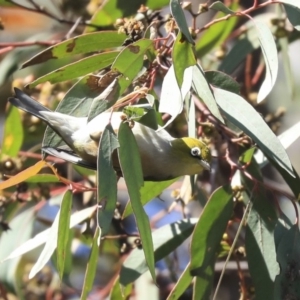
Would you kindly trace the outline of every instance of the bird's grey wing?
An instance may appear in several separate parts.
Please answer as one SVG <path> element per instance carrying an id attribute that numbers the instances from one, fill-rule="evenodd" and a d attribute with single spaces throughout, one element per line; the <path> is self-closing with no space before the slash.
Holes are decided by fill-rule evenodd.
<path id="1" fill-rule="evenodd" d="M 87 168 L 95 170 L 97 169 L 97 167 L 96 163 L 94 163 L 87 161 L 84 160 L 76 154 L 71 150 L 69 149 L 60 148 L 46 147 L 42 147 L 42 151 L 48 154 L 64 160 L 71 163 Z"/>
<path id="2" fill-rule="evenodd" d="M 42 111 L 46 111 L 50 112 L 52 111 L 41 104 L 37 101 L 30 97 L 19 89 L 16 88 L 14 89 L 15 93 L 15 97 L 11 97 L 8 99 L 11 104 L 26 112 L 27 112 L 47 122 L 48 124 L 47 118 L 46 120 L 45 116 L 40 113 Z"/>

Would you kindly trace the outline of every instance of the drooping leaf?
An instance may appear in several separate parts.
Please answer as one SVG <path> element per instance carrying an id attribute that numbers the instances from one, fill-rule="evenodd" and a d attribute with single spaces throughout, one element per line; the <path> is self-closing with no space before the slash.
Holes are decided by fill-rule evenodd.
<path id="1" fill-rule="evenodd" d="M 293 169 L 287 154 L 279 140 L 254 108 L 246 101 L 242 97 L 227 91 L 216 88 L 214 88 L 214 95 L 217 102 L 229 121 L 241 129 L 253 139 L 264 153 L 278 164 L 282 168 L 292 175 L 290 176 L 295 176 Z"/>
<path id="2" fill-rule="evenodd" d="M 195 43 L 189 31 L 189 30 L 184 13 L 179 0 L 170 0 L 170 9 L 173 16 L 180 30 L 184 36 L 187 41 L 193 45 L 195 44 Z"/>
<path id="3" fill-rule="evenodd" d="M 118 149 L 120 164 L 123 176 L 125 180 L 136 221 L 142 245 L 142 247 L 146 262 L 154 282 L 155 280 L 155 267 L 153 243 L 150 225 L 148 217 L 140 201 L 141 197 L 140 194 L 140 190 L 144 183 L 143 180 L 143 175 L 137 143 L 133 134 L 127 123 L 121 123 L 118 134 L 118 138 L 120 145 Z M 122 275 L 120 275 L 120 280 L 121 284 L 125 285 L 122 279 Z"/>
<path id="4" fill-rule="evenodd" d="M 83 284 L 82 291 L 80 299 L 83 300 L 87 299 L 88 295 L 88 293 L 92 290 L 97 268 L 97 264 L 99 253 L 99 247 L 98 243 L 100 231 L 99 227 L 97 227 L 93 239 L 93 241 L 88 262 L 87 264 L 86 271 Z"/>
<path id="5" fill-rule="evenodd" d="M 200 65 L 198 65 L 193 67 L 193 82 L 192 86 L 197 95 L 206 105 L 212 114 L 219 120 L 224 124 L 224 120 L 220 112 L 215 100 L 214 95 L 210 86 L 208 83 L 204 73 Z"/>
<path id="6" fill-rule="evenodd" d="M 1 152 L 1 156 L 6 155 L 10 157 L 16 157 L 23 143 L 23 127 L 19 110 L 15 107 L 14 106 L 10 106 L 5 122 L 4 139 L 2 145 Z"/>
<path id="7" fill-rule="evenodd" d="M 36 164 L 24 170 L 17 174 L 2 182 L 0 182 L 0 190 L 2 190 L 25 181 L 32 176 L 36 175 L 47 163 L 43 160 L 36 163 Z"/>
<path id="8" fill-rule="evenodd" d="M 268 26 L 261 22 L 255 21 L 255 25 L 257 30 L 258 37 L 264 58 L 266 69 L 266 73 L 265 78 L 259 90 L 257 98 L 258 103 L 265 99 L 272 89 L 275 84 L 277 76 L 278 70 L 278 65 L 277 50 L 274 38 Z"/>
<path id="9" fill-rule="evenodd" d="M 193 230 L 197 219 L 184 219 L 167 225 L 166 225 L 156 230 L 152 233 L 152 237 L 154 245 L 154 249 L 155 261 L 158 261 L 165 257 L 173 251 L 184 241 L 189 237 Z M 135 248 L 125 260 L 121 269 L 120 276 L 120 282 L 122 285 L 126 285 L 134 281 L 141 275 L 148 270 L 147 265 L 145 258 L 141 249 Z"/>
<path id="10" fill-rule="evenodd" d="M 171 117 L 162 128 L 164 128 L 170 124 L 182 111 L 183 107 L 184 99 L 191 88 L 193 72 L 193 67 L 189 67 L 185 69 L 183 77 L 183 82 L 181 88 L 179 88 L 175 74 L 174 65 L 172 65 L 165 76 L 163 81 L 160 101 L 159 106 L 159 112 L 164 113 L 168 113 Z"/>
<path id="11" fill-rule="evenodd" d="M 41 83 L 49 81 L 51 83 L 55 83 L 64 81 L 86 75 L 92 72 L 100 70 L 107 67 L 112 64 L 119 53 L 118 51 L 110 51 L 112 52 L 107 52 L 93 55 L 82 59 L 51 72 L 35 80 L 28 85 L 29 88 L 32 88 Z"/>
<path id="12" fill-rule="evenodd" d="M 113 160 L 112 156 L 114 151 L 119 147 L 119 144 L 115 133 L 110 123 L 105 128 L 102 134 L 99 146 L 97 166 L 98 178 L 97 177 L 98 185 L 97 187 L 98 191 L 98 204 L 101 206 L 98 211 L 98 222 L 102 230 L 102 234 L 106 235 L 109 230 L 114 213 L 117 200 L 117 179 L 113 165 Z"/>
<path id="13" fill-rule="evenodd" d="M 100 32 L 85 34 L 66 40 L 44 50 L 31 58 L 22 65 L 23 68 L 33 65 L 37 64 L 42 63 L 51 59 L 59 59 L 64 58 L 71 57 L 77 54 L 83 54 L 87 53 L 98 52 L 102 50 L 120 47 L 126 38 L 126 34 L 119 33 L 116 31 L 104 31 Z"/>
<path id="14" fill-rule="evenodd" d="M 50 232 L 50 228 L 41 232 L 34 237 L 28 240 L 18 247 L 13 250 L 4 260 L 8 260 L 22 255 L 34 249 L 43 244 L 48 240 Z M 72 228 L 77 225 L 84 221 L 86 219 L 92 216 L 96 209 L 96 206 L 92 206 L 94 207 L 89 207 L 80 211 L 77 212 L 72 215 L 70 221 L 70 228 Z M 56 240 L 54 242 L 56 245 Z"/>
<path id="15" fill-rule="evenodd" d="M 175 75 L 179 88 L 182 88 L 183 83 L 184 79 L 185 70 L 189 67 L 196 65 L 196 61 L 194 53 L 192 44 L 190 43 L 186 40 L 184 35 L 180 32 L 179 32 L 173 46 L 172 57 Z M 184 98 L 185 96 L 183 93 L 182 97 Z"/>
<path id="16" fill-rule="evenodd" d="M 50 228 L 46 242 L 44 247 L 42 251 L 34 265 L 31 270 L 29 274 L 29 279 L 33 278 L 48 262 L 49 261 L 57 246 L 58 237 L 59 225 L 60 213 L 58 212 L 51 227 Z"/>
<path id="17" fill-rule="evenodd" d="M 255 182 L 242 174 L 242 181 L 247 191 L 249 199 L 253 204 L 247 222 L 245 242 L 247 257 L 249 268 L 256 292 L 256 298 L 259 299 L 273 298 L 274 284 L 274 280 L 279 270 L 276 258 L 274 235 L 274 231 L 277 218 L 274 202 L 273 203 L 263 184 L 263 179 L 256 162 L 252 160 L 251 164 L 247 168 L 247 172 L 257 181 Z M 245 163 L 249 162 L 245 155 L 243 161 Z"/>
<path id="18" fill-rule="evenodd" d="M 205 206 L 198 222 L 193 233 L 191 244 L 191 256 L 190 271 L 193 276 L 202 276 L 208 266 L 209 266 L 215 261 L 217 252 L 223 235 L 233 210 L 233 202 L 232 200 L 233 196 L 229 186 L 224 186 L 217 189 L 212 195 Z"/>
<path id="19" fill-rule="evenodd" d="M 70 240 L 70 223 L 72 203 L 72 192 L 69 190 L 67 190 L 64 195 L 61 203 L 61 207 L 59 213 L 58 233 L 57 238 L 57 251 L 56 249 L 57 264 L 58 272 L 61 279 L 63 278 L 65 263 L 66 259 L 67 261 L 66 255 L 68 252 L 67 248 L 70 243 L 69 238 Z"/>

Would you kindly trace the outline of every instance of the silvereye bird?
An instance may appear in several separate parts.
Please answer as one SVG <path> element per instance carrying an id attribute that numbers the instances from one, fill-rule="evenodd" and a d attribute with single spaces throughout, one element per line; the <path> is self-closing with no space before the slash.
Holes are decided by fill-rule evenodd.
<path id="1" fill-rule="evenodd" d="M 76 117 L 52 111 L 42 105 L 24 93 L 15 87 L 15 96 L 8 99 L 12 105 L 33 115 L 46 122 L 64 141 L 71 149 L 67 150 L 60 148 L 43 147 L 43 151 L 47 153 L 70 162 L 92 169 L 96 169 L 97 165 L 97 156 L 100 138 L 105 127 L 110 121 L 113 129 L 117 131 L 122 120 L 121 116 L 124 115 L 120 112 L 105 112 L 100 114 L 88 122 L 86 117 Z M 205 169 L 210 171 L 210 164 L 211 156 L 210 151 L 205 143 L 197 139 L 185 137 L 183 138 L 173 138 L 166 130 L 162 129 L 156 131 L 135 121 L 132 130 L 134 135 L 139 149 L 144 179 L 154 181 L 161 181 L 170 179 L 185 175 L 193 175 L 201 173 Z M 113 159 L 115 170 L 120 170 L 118 159 Z"/>

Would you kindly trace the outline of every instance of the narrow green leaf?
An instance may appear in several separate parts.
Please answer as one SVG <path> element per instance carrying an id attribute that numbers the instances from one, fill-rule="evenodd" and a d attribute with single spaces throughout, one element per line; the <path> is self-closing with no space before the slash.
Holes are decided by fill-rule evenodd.
<path id="1" fill-rule="evenodd" d="M 210 84 L 214 86 L 228 91 L 236 94 L 240 94 L 240 86 L 238 82 L 228 75 L 222 72 L 218 71 L 206 71 L 205 74 L 205 76 L 207 80 Z"/>
<path id="2" fill-rule="evenodd" d="M 144 183 L 142 170 L 137 143 L 128 123 L 121 123 L 118 134 L 120 146 L 118 149 L 120 164 L 123 176 L 125 180 L 136 221 L 141 240 L 143 252 L 150 272 L 153 279 L 155 282 L 155 267 L 153 243 L 151 233 L 151 229 L 148 217 L 144 210 L 140 200 L 140 190 Z M 119 281 L 124 285 L 122 280 Z"/>
<path id="3" fill-rule="evenodd" d="M 291 176 L 295 177 L 291 163 L 284 148 L 278 139 L 256 110 L 245 100 L 241 97 L 237 95 L 227 91 L 216 88 L 214 90 L 215 99 L 226 116 L 228 120 L 241 129 L 255 141 L 263 152 L 274 161 L 282 168 L 286 170 Z"/>
<path id="4" fill-rule="evenodd" d="M 63 277 L 66 258 L 67 246 L 69 245 L 70 233 L 70 223 L 72 203 L 72 192 L 69 190 L 67 190 L 62 199 L 60 211 L 58 228 L 59 230 L 57 238 L 57 266 L 60 279 L 64 278 Z"/>
<path id="5" fill-rule="evenodd" d="M 217 2 L 213 2 L 209 7 L 209 9 L 213 9 L 214 10 L 223 12 L 225 14 L 234 14 L 235 12 L 226 6 L 220 1 L 215 1 Z"/>
<path id="6" fill-rule="evenodd" d="M 219 120 L 224 124 L 224 120 L 220 112 L 215 100 L 214 95 L 210 86 L 208 83 L 204 73 L 200 65 L 199 64 L 193 67 L 193 81 L 192 86 L 194 90 L 197 95 L 206 105 L 212 114 Z"/>
<path id="7" fill-rule="evenodd" d="M 45 62 L 52 59 L 58 59 L 71 57 L 77 54 L 83 54 L 95 52 L 98 52 L 102 50 L 120 47 L 126 38 L 126 34 L 119 33 L 116 31 L 102 31 L 99 32 L 84 34 L 69 39 L 50 47 L 34 56 L 27 61 L 22 65 L 22 68 L 41 63 Z"/>
<path id="8" fill-rule="evenodd" d="M 153 199 L 154 198 L 160 195 L 165 189 L 178 180 L 178 178 L 166 181 L 156 182 L 146 181 L 140 190 L 141 199 L 141 203 L 143 206 Z M 122 216 L 122 220 L 128 216 L 133 212 L 130 200 L 126 206 Z"/>
<path id="9" fill-rule="evenodd" d="M 274 283 L 275 277 L 279 270 L 276 260 L 275 244 L 274 239 L 274 231 L 277 218 L 276 212 L 274 208 L 274 203 L 271 201 L 269 196 L 263 185 L 263 179 L 258 166 L 255 161 L 252 160 L 251 164 L 247 168 L 247 172 L 257 181 L 255 182 L 242 174 L 242 182 L 246 188 L 249 199 L 253 204 L 252 209 L 249 214 L 247 222 L 245 243 L 248 263 L 250 272 L 255 288 L 257 299 L 265 299 L 269 298 L 273 299 Z"/>
<path id="10" fill-rule="evenodd" d="M 192 276 L 202 276 L 207 267 L 211 265 L 211 263 L 215 261 L 216 256 L 220 243 L 228 222 L 231 216 L 233 208 L 232 193 L 229 186 L 224 186 L 217 189 L 212 195 L 205 206 L 198 222 L 193 233 L 191 244 L 191 263 L 190 268 Z"/>
<path id="11" fill-rule="evenodd" d="M 10 157 L 16 157 L 23 143 L 23 139 L 24 135 L 23 132 L 23 127 L 19 110 L 15 107 L 14 106 L 10 106 L 5 122 L 4 137 L 1 150 L 1 156 L 6 155 Z"/>
<path id="12" fill-rule="evenodd" d="M 49 81 L 51 83 L 55 83 L 64 81 L 76 78 L 82 76 L 86 75 L 89 73 L 100 70 L 107 67 L 112 64 L 119 53 L 118 51 L 110 51 L 112 52 L 107 52 L 93 55 L 82 59 L 51 72 L 43 76 L 38 78 L 28 85 L 29 88 L 32 88 L 36 86 L 41 83 Z"/>
<path id="13" fill-rule="evenodd" d="M 266 69 L 266 73 L 265 78 L 259 90 L 257 98 L 258 103 L 265 99 L 272 89 L 275 84 L 277 76 L 278 70 L 278 59 L 277 48 L 272 34 L 268 26 L 261 22 L 255 21 L 258 37 L 264 58 Z"/>
<path id="14" fill-rule="evenodd" d="M 277 251 L 277 259 L 280 266 L 280 273 L 276 276 L 274 288 L 274 298 L 272 298 L 276 300 L 287 299 L 300 299 L 299 271 L 300 267 L 299 263 L 300 249 L 300 236 L 298 224 L 294 224 L 290 229 L 287 229 L 278 244 Z"/>
<path id="15" fill-rule="evenodd" d="M 87 299 L 88 295 L 88 294 L 91 290 L 93 286 L 94 279 L 96 274 L 98 257 L 99 255 L 99 249 L 98 242 L 100 231 L 99 227 L 98 226 L 95 232 L 91 249 L 89 259 L 87 266 L 82 289 L 82 293 L 80 299 L 83 300 Z"/>
<path id="16" fill-rule="evenodd" d="M 183 272 L 177 281 L 175 285 L 168 296 L 167 300 L 177 300 L 187 289 L 191 284 L 193 279 L 193 278 L 190 274 L 190 264 L 188 264 Z"/>
<path id="17" fill-rule="evenodd" d="M 196 61 L 194 53 L 192 44 L 187 41 L 182 33 L 183 32 L 179 32 L 175 41 L 174 44 L 172 52 L 172 60 L 173 62 L 176 79 L 179 87 L 180 89 L 182 87 L 184 75 L 184 71 L 189 67 L 196 65 Z M 184 57 L 186 59 L 181 59 Z"/>
<path id="18" fill-rule="evenodd" d="M 215 261 L 213 260 L 210 265 L 209 265 L 195 278 L 193 290 L 193 300 L 204 299 L 209 299 L 211 295 L 213 285 L 214 273 L 214 265 Z"/>
<path id="19" fill-rule="evenodd" d="M 116 300 L 125 299 L 123 300 L 129 299 L 133 289 L 133 284 L 129 284 L 125 287 L 121 287 L 120 280 L 119 282 L 119 277 L 117 277 L 111 290 L 110 293 L 109 299 L 112 300 Z"/>
<path id="20" fill-rule="evenodd" d="M 180 30 L 184 36 L 187 41 L 191 44 L 194 45 L 195 43 L 190 33 L 186 20 L 183 10 L 179 1 L 180 0 L 170 0 L 170 9 L 173 16 Z"/>
<path id="21" fill-rule="evenodd" d="M 98 178 L 98 187 L 97 185 L 98 193 L 98 204 L 101 206 L 98 211 L 98 222 L 102 230 L 102 234 L 106 235 L 109 230 L 110 226 L 114 213 L 117 200 L 117 179 L 113 165 L 113 153 L 119 146 L 119 144 L 115 133 L 110 123 L 105 128 L 102 134 L 99 146 L 97 166 Z"/>
<path id="22" fill-rule="evenodd" d="M 183 220 L 166 225 L 154 231 L 152 234 L 155 252 L 154 253 L 156 262 L 160 260 L 168 255 L 178 247 L 184 241 L 190 236 L 198 219 L 185 219 Z M 130 254 L 126 259 L 123 264 L 120 273 L 120 282 L 122 285 L 126 285 L 134 281 L 141 275 L 148 270 L 147 265 L 144 254 L 140 249 L 136 248 Z"/>
<path id="23" fill-rule="evenodd" d="M 221 45 L 227 38 L 231 33 L 236 24 L 238 19 L 233 17 L 223 21 L 215 24 L 211 26 L 205 31 L 201 37 L 196 43 L 196 53 L 198 58 L 202 57 L 208 53 L 213 49 Z M 234 3 L 228 7 L 232 10 L 236 11 L 239 7 L 238 3 Z M 225 16 L 225 14 L 221 12 L 216 14 L 214 20 Z"/>

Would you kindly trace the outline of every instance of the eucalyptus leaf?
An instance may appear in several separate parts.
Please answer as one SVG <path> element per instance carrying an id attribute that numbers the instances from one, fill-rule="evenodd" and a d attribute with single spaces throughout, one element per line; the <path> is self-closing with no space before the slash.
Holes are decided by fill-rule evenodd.
<path id="1" fill-rule="evenodd" d="M 261 150 L 269 157 L 275 161 L 279 166 L 287 171 L 291 176 L 295 177 L 292 165 L 284 148 L 278 139 L 259 114 L 248 102 L 241 97 L 233 93 L 216 88 L 214 88 L 214 93 L 216 101 L 229 121 L 238 127 L 251 137 L 258 145 Z"/>

